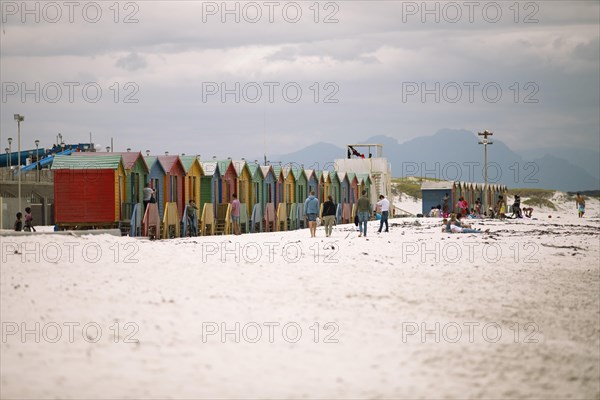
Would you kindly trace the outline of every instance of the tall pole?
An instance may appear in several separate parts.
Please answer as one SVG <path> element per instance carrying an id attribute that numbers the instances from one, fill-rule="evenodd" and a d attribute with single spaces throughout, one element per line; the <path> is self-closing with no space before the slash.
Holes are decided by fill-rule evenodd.
<path id="1" fill-rule="evenodd" d="M 39 183 L 40 179 L 40 175 L 39 152 L 39 140 L 35 140 L 36 148 L 36 170 L 37 180 Z"/>
<path id="2" fill-rule="evenodd" d="M 20 173 L 21 165 L 21 149 L 20 145 L 21 141 L 20 128 L 20 123 L 24 120 L 24 116 L 23 116 L 19 114 L 14 114 L 14 118 L 17 122 L 18 126 L 18 178 L 18 208 L 20 212 L 22 210 L 21 205 L 22 207 L 21 190 L 21 171 Z"/>
<path id="3" fill-rule="evenodd" d="M 484 132 L 478 132 L 478 136 L 483 136 L 483 140 L 479 141 L 479 144 L 484 144 L 484 187 L 485 187 L 483 203 L 487 210 L 491 204 L 489 204 L 488 193 L 488 180 L 487 165 L 488 167 L 487 158 L 487 145 L 493 144 L 492 140 L 488 140 L 488 136 L 492 136 L 494 133 L 487 130 L 484 130 Z"/>
<path id="4" fill-rule="evenodd" d="M 9 150 L 10 156 L 8 160 L 8 165 L 9 169 L 11 168 L 12 164 L 12 140 L 13 140 L 10 136 L 8 139 L 9 146 L 8 148 Z"/>

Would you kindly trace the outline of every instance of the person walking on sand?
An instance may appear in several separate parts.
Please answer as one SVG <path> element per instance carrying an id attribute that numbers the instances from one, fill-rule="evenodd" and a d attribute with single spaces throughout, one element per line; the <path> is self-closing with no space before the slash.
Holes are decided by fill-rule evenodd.
<path id="1" fill-rule="evenodd" d="M 194 200 L 190 198 L 186 211 L 188 227 L 191 236 L 198 236 L 197 218 L 196 217 L 198 209 Z M 187 236 L 187 231 L 186 234 Z"/>
<path id="2" fill-rule="evenodd" d="M 445 193 L 445 195 L 442 199 L 442 207 L 443 215 L 445 216 L 448 214 L 449 210 L 449 197 L 448 193 Z"/>
<path id="3" fill-rule="evenodd" d="M 143 189 L 143 198 L 144 210 L 148 209 L 147 208 L 147 205 L 150 203 L 154 193 L 154 189 L 151 188 L 149 183 L 146 183 L 145 187 Z"/>
<path id="4" fill-rule="evenodd" d="M 322 215 L 323 223 L 325 227 L 325 231 L 326 237 L 330 237 L 331 235 L 334 221 L 336 212 L 336 206 L 331 195 L 329 195 L 327 201 L 323 203 L 323 213 Z"/>
<path id="5" fill-rule="evenodd" d="M 30 232 L 36 232 L 36 230 L 34 227 L 33 222 L 33 218 L 31 213 L 31 209 L 30 207 L 26 207 L 25 209 L 26 213 L 25 218 L 25 225 L 24 230 Z"/>
<path id="6" fill-rule="evenodd" d="M 241 234 L 240 227 L 240 203 L 238 199 L 237 200 L 237 196 L 235 193 L 231 195 L 233 199 L 231 203 L 231 214 L 233 225 L 233 232 L 236 236 Z"/>
<path id="7" fill-rule="evenodd" d="M 365 237 L 367 236 L 367 223 L 370 218 L 371 206 L 367 194 L 366 190 L 363 190 L 361 196 L 358 200 L 356 209 L 358 217 L 359 227 L 359 237 L 363 236 L 363 232 Z"/>
<path id="8" fill-rule="evenodd" d="M 314 195 L 314 191 L 311 191 L 309 196 L 307 198 L 304 203 L 304 207 L 305 213 L 308 221 L 309 231 L 310 229 L 311 238 L 316 237 L 316 221 L 317 215 L 319 211 L 319 203 L 318 199 Z"/>
<path id="9" fill-rule="evenodd" d="M 578 210 L 578 217 L 581 218 L 584 216 L 585 210 L 585 198 L 578 192 L 577 191 L 575 202 L 576 200 L 576 206 Z"/>
<path id="10" fill-rule="evenodd" d="M 384 224 L 385 222 L 385 228 L 386 226 L 385 232 L 389 232 L 388 220 L 389 212 L 389 201 L 385 198 L 384 194 L 379 196 L 379 201 L 377 202 L 377 206 L 381 208 L 381 215 L 380 226 L 378 232 L 379 233 L 381 233 Z"/>
<path id="11" fill-rule="evenodd" d="M 16 220 L 14 224 L 14 231 L 20 232 L 21 230 L 22 232 L 23 225 L 22 218 L 22 214 L 21 212 L 17 212 L 16 215 Z"/>

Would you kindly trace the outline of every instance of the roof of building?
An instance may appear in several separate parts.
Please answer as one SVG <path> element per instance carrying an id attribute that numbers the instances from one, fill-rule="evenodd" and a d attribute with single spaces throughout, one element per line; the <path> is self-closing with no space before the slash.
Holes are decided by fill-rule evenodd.
<path id="1" fill-rule="evenodd" d="M 118 154 L 112 154 L 114 155 L 99 156 L 75 157 L 64 155 L 55 156 L 53 161 L 52 170 L 65 169 L 110 169 L 114 170 L 119 168 L 120 165 L 123 165 L 122 156 Z"/>

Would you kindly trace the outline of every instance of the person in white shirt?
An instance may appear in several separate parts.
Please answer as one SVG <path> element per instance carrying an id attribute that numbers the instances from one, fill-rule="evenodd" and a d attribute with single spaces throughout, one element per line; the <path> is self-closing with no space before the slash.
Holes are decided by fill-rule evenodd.
<path id="1" fill-rule="evenodd" d="M 380 199 L 377 203 L 377 205 L 381 210 L 381 214 L 380 227 L 377 233 L 381 233 L 383 226 L 384 222 L 386 227 L 385 232 L 389 232 L 388 220 L 389 210 L 389 201 L 382 195 L 380 195 L 379 198 Z"/>
<path id="2" fill-rule="evenodd" d="M 144 211 L 147 207 L 148 203 L 150 203 L 153 195 L 155 191 L 151 188 L 149 183 L 146 183 L 145 187 L 143 189 L 143 197 Z"/>

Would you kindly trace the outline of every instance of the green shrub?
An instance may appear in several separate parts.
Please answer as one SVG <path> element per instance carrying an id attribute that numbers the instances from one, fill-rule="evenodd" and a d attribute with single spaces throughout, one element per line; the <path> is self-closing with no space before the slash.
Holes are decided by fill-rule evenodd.
<path id="1" fill-rule="evenodd" d="M 553 210 L 557 210 L 555 204 L 551 201 L 545 198 L 539 197 L 532 197 L 523 201 L 523 204 L 528 205 L 534 207 L 539 207 L 548 208 Z"/>
<path id="2" fill-rule="evenodd" d="M 515 195 L 519 195 L 522 197 L 549 199 L 553 197 L 556 191 L 549 189 L 527 188 L 515 188 L 508 190 L 508 195 L 514 196 Z"/>

